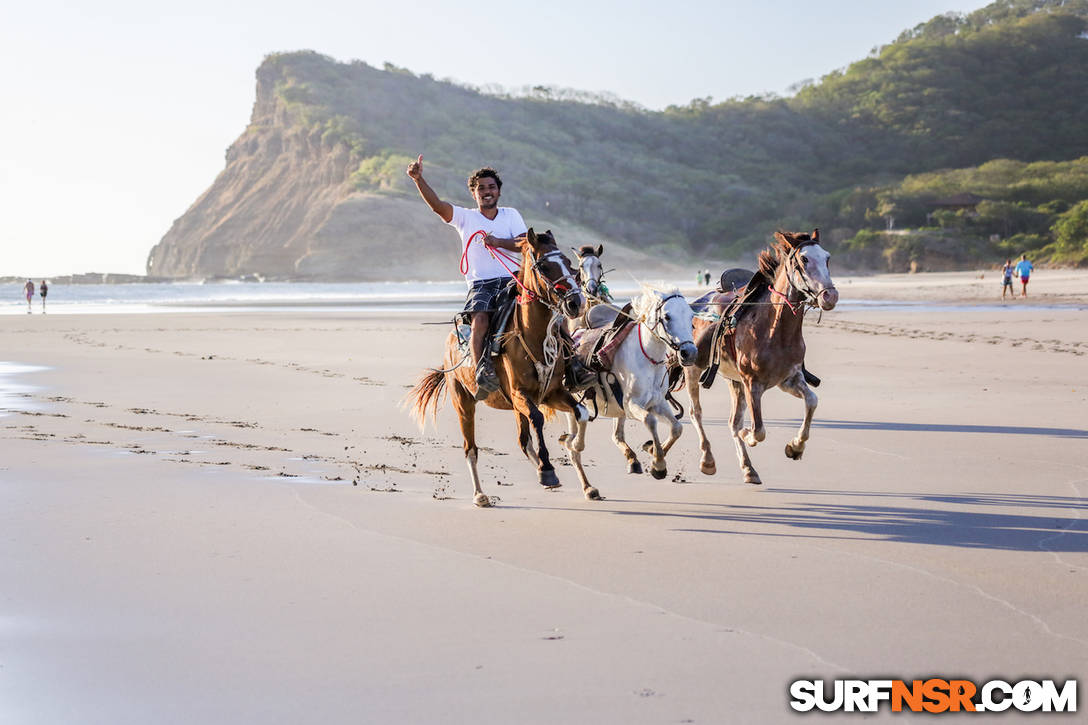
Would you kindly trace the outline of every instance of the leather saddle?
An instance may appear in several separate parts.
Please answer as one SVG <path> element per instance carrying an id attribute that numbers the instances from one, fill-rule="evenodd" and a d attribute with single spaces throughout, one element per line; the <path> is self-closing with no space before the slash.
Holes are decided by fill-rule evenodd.
<path id="1" fill-rule="evenodd" d="M 632 307 L 629 302 L 622 309 L 622 314 L 615 309 L 600 305 L 594 307 L 586 313 L 586 320 L 591 323 L 591 327 L 579 328 L 573 333 L 575 344 L 575 353 L 586 367 L 597 372 L 606 372 L 611 370 L 614 355 L 619 346 L 636 324 L 629 316 Z"/>

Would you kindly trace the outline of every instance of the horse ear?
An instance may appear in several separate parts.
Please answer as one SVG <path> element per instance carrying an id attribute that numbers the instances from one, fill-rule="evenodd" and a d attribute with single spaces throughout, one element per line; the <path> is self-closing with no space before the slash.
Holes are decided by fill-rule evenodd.
<path id="1" fill-rule="evenodd" d="M 774 237 L 779 243 L 788 247 L 792 247 L 792 243 L 787 237 L 785 233 L 781 230 L 775 230 Z"/>
<path id="2" fill-rule="evenodd" d="M 820 240 L 819 235 L 819 230 L 818 228 L 814 228 L 812 235 L 812 240 L 818 244 Z"/>
<path id="3" fill-rule="evenodd" d="M 527 240 L 530 245 L 535 248 L 537 245 L 537 237 L 535 233 L 533 228 L 528 228 L 526 235 Z"/>
<path id="4" fill-rule="evenodd" d="M 596 256 L 601 257 L 603 253 L 603 244 L 599 244 L 596 250 Z"/>

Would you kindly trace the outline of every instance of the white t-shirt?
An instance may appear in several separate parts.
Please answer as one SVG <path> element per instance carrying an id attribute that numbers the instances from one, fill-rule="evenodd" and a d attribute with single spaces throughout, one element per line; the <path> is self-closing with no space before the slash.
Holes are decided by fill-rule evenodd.
<path id="1" fill-rule="evenodd" d="M 449 224 L 457 230 L 461 239 L 461 253 L 465 254 L 465 246 L 470 238 L 479 230 L 502 239 L 511 239 L 527 232 L 527 227 L 518 211 L 508 207 L 500 207 L 494 220 L 489 219 L 477 209 L 468 209 L 453 205 L 453 215 Z M 518 253 L 505 250 L 499 250 L 516 261 L 502 260 L 511 270 L 510 272 L 483 245 L 481 235 L 477 235 L 468 248 L 466 280 L 471 287 L 472 281 L 511 276 L 512 271 L 516 272 L 521 263 Z"/>

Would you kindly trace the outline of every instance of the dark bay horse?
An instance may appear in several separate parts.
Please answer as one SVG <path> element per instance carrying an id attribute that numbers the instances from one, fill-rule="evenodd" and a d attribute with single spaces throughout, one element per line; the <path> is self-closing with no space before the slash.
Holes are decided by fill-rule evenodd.
<path id="1" fill-rule="evenodd" d="M 831 311 L 837 303 L 838 295 L 828 270 L 829 253 L 819 245 L 819 230 L 810 235 L 776 231 L 774 245 L 759 255 L 759 272 L 739 295 L 742 306 L 734 311 L 728 307 L 738 295 L 719 292 L 706 302 L 706 310 L 722 317 L 716 320 L 695 319 L 698 356 L 695 365 L 684 369 L 686 386 L 691 400 L 691 417 L 699 437 L 702 454 L 700 470 L 707 475 L 716 473 L 716 465 L 702 422 L 700 395 L 700 376 L 717 363 L 717 374 L 728 380 L 732 399 L 731 422 L 732 435 L 745 482 L 758 484 L 762 481 L 752 466 L 746 447 L 763 441 L 766 435 L 762 417 L 761 398 L 766 390 L 775 386 L 805 401 L 805 415 L 798 436 L 785 445 L 785 456 L 798 461 L 802 456 L 818 399 L 806 382 L 803 370 L 805 350 L 802 328 L 805 310 L 811 306 Z M 743 428 L 746 408 L 750 411 L 751 427 Z M 735 328 L 731 328 L 730 318 L 736 318 Z"/>
<path id="2" fill-rule="evenodd" d="M 521 246 L 521 267 L 516 277 L 522 289 L 518 307 L 502 340 L 502 350 L 495 363 L 501 387 L 482 402 L 493 408 L 514 411 L 520 449 L 537 466 L 540 484 L 549 488 L 560 485 L 545 445 L 543 423 L 556 412 L 570 412 L 576 440 L 583 441 L 588 414 L 584 406 L 577 403 L 563 385 L 565 366 L 559 327 L 565 317 L 576 317 L 583 312 L 585 298 L 573 276 L 569 259 L 559 251 L 550 230 L 537 236 L 531 228 Z M 476 387 L 472 366 L 457 364 L 463 355 L 459 351 L 456 333 L 451 332 L 447 340 L 443 369 L 426 372 L 405 400 L 422 427 L 429 406 L 436 417 L 442 393 L 450 389 L 464 439 L 464 450 L 473 486 L 475 506 L 488 507 L 492 501 L 482 492 L 477 465 L 478 451 L 475 437 Z M 569 447 L 569 455 L 587 499 L 600 500 L 598 490 L 589 484 L 581 460 L 584 445 Z M 536 436 L 536 450 L 532 448 L 530 427 Z"/>

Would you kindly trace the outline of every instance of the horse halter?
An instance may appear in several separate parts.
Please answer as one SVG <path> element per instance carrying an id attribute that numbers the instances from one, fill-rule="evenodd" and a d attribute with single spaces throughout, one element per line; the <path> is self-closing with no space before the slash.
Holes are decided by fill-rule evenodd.
<path id="1" fill-rule="evenodd" d="M 667 346 L 679 354 L 684 342 L 676 342 L 674 335 L 667 330 L 664 325 L 664 320 L 663 309 L 666 302 L 674 298 L 684 299 L 682 295 L 675 293 L 662 298 L 653 309 L 654 325 L 646 325 L 651 334 L 660 340 Z M 639 321 L 645 323 L 644 319 Z M 660 327 L 660 333 L 657 331 Z"/>
<path id="2" fill-rule="evenodd" d="M 800 252 L 804 247 L 820 245 L 817 240 L 810 239 L 802 242 L 791 248 L 784 261 L 787 280 L 791 286 L 802 295 L 802 304 L 814 307 L 819 306 L 819 297 L 820 293 L 812 289 L 809 278 L 804 270 L 803 264 L 798 261 L 801 257 Z"/>
<path id="3" fill-rule="evenodd" d="M 598 293 L 601 287 L 604 283 L 604 273 L 603 266 L 598 255 L 589 253 L 580 256 L 576 250 L 574 250 L 576 255 L 578 255 L 579 264 L 575 273 L 575 277 L 579 285 L 589 297 L 598 298 Z M 586 259 L 594 259 L 601 268 L 601 272 L 600 276 L 595 278 L 587 274 L 583 274 L 584 268 L 584 264 Z M 594 289 L 590 289 L 590 283 L 594 283 Z"/>
<path id="4" fill-rule="evenodd" d="M 552 299 L 545 303 L 550 307 L 562 307 L 572 296 L 581 295 L 581 289 L 568 267 L 562 254 L 557 248 L 546 252 L 541 255 L 532 254 L 533 259 L 530 270 L 548 291 L 549 295 Z M 549 261 L 558 265 L 563 272 L 563 276 L 555 280 L 551 280 L 541 270 L 541 264 Z M 565 283 L 566 288 L 560 287 Z"/>

